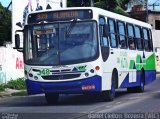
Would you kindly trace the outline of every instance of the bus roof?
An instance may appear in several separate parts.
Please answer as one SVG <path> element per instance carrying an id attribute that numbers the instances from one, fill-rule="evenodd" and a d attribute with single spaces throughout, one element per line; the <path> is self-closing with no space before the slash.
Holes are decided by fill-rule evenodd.
<path id="1" fill-rule="evenodd" d="M 124 21 L 125 22 L 130 23 L 141 26 L 149 28 L 151 28 L 151 25 L 145 22 L 140 21 L 132 18 L 130 18 L 126 16 L 125 16 L 115 13 L 99 8 L 95 7 L 67 7 L 69 8 L 54 9 L 54 10 L 52 9 L 39 11 L 35 11 L 28 14 L 41 13 L 49 11 L 55 11 L 59 10 L 58 11 L 64 10 L 68 10 L 83 9 L 89 9 L 93 10 L 94 16 L 95 14 L 98 15 L 102 15 L 107 17 L 112 18 L 116 20 Z"/>

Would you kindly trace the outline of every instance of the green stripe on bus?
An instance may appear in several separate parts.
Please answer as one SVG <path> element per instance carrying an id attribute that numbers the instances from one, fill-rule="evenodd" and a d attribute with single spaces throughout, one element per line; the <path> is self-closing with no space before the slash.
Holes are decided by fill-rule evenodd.
<path id="1" fill-rule="evenodd" d="M 137 55 L 136 60 L 136 70 L 142 70 L 140 69 L 144 68 L 144 70 L 156 70 L 155 58 L 155 54 L 154 53 L 146 59 L 143 59 L 143 61 L 141 61 L 141 56 L 139 55 Z M 130 69 L 134 69 L 134 65 L 135 61 L 134 60 L 130 60 L 129 70 Z"/>
<path id="2" fill-rule="evenodd" d="M 129 69 L 133 69 L 134 67 L 135 61 L 134 60 L 130 60 L 130 62 Z"/>
<path id="3" fill-rule="evenodd" d="M 145 60 L 145 62 L 144 69 L 147 70 L 156 70 L 155 56 L 155 54 L 153 54 Z"/>
<path id="4" fill-rule="evenodd" d="M 140 62 L 141 60 L 141 55 L 137 55 L 136 59 L 136 63 L 142 63 Z"/>

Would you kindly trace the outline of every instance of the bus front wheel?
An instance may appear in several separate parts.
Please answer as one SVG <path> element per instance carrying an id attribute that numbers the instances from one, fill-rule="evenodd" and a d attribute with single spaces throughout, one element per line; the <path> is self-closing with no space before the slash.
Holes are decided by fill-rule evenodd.
<path id="1" fill-rule="evenodd" d="M 59 94 L 49 93 L 45 93 L 45 97 L 48 104 L 51 105 L 56 104 L 57 103 L 59 98 Z"/>
<path id="2" fill-rule="evenodd" d="M 111 90 L 106 91 L 102 92 L 103 100 L 106 101 L 113 101 L 115 97 L 115 91 L 116 83 L 115 76 L 113 76 L 111 84 Z"/>
<path id="3" fill-rule="evenodd" d="M 103 100 L 106 101 L 113 101 L 115 97 L 115 88 L 107 91 L 102 92 Z"/>

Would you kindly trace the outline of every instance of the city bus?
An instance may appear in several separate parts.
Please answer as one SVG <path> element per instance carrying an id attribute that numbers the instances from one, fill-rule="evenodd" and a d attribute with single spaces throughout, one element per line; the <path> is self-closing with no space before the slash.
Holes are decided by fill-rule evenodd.
<path id="1" fill-rule="evenodd" d="M 116 89 L 121 88 L 126 88 L 128 92 L 143 92 L 145 85 L 150 83 L 156 79 L 155 53 L 153 51 L 152 34 L 151 25 L 131 18 L 107 11 L 99 8 L 91 7 L 75 7 L 73 8 L 66 8 L 54 10 L 40 11 L 29 13 L 25 22 L 25 25 L 22 31 L 17 31 L 15 37 L 16 49 L 23 52 L 24 56 L 24 70 L 27 90 L 29 95 L 40 94 L 45 94 L 45 97 L 48 104 L 55 104 L 58 100 L 60 94 L 98 94 L 100 98 L 106 101 L 114 101 Z M 20 47 L 20 38 L 17 32 L 22 32 L 23 36 L 23 48 Z"/>

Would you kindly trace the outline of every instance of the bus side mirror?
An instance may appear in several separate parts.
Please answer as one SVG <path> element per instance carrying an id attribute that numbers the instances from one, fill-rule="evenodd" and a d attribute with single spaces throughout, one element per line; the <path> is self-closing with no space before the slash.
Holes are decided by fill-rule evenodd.
<path id="1" fill-rule="evenodd" d="M 16 32 L 23 33 L 23 30 L 17 30 L 15 33 L 15 45 L 14 49 L 17 49 L 17 51 L 22 52 L 23 52 L 23 48 L 19 45 L 21 45 L 20 42 L 21 38 L 20 40 L 20 35 Z"/>
<path id="2" fill-rule="evenodd" d="M 22 27 L 22 26 L 21 22 L 17 22 L 16 25 L 20 27 L 21 29 Z"/>
<path id="3" fill-rule="evenodd" d="M 103 35 L 104 37 L 108 37 L 109 35 L 109 28 L 107 24 L 104 24 L 103 27 Z"/>
<path id="4" fill-rule="evenodd" d="M 20 38 L 19 34 L 15 34 L 15 48 L 18 49 L 20 48 Z"/>

